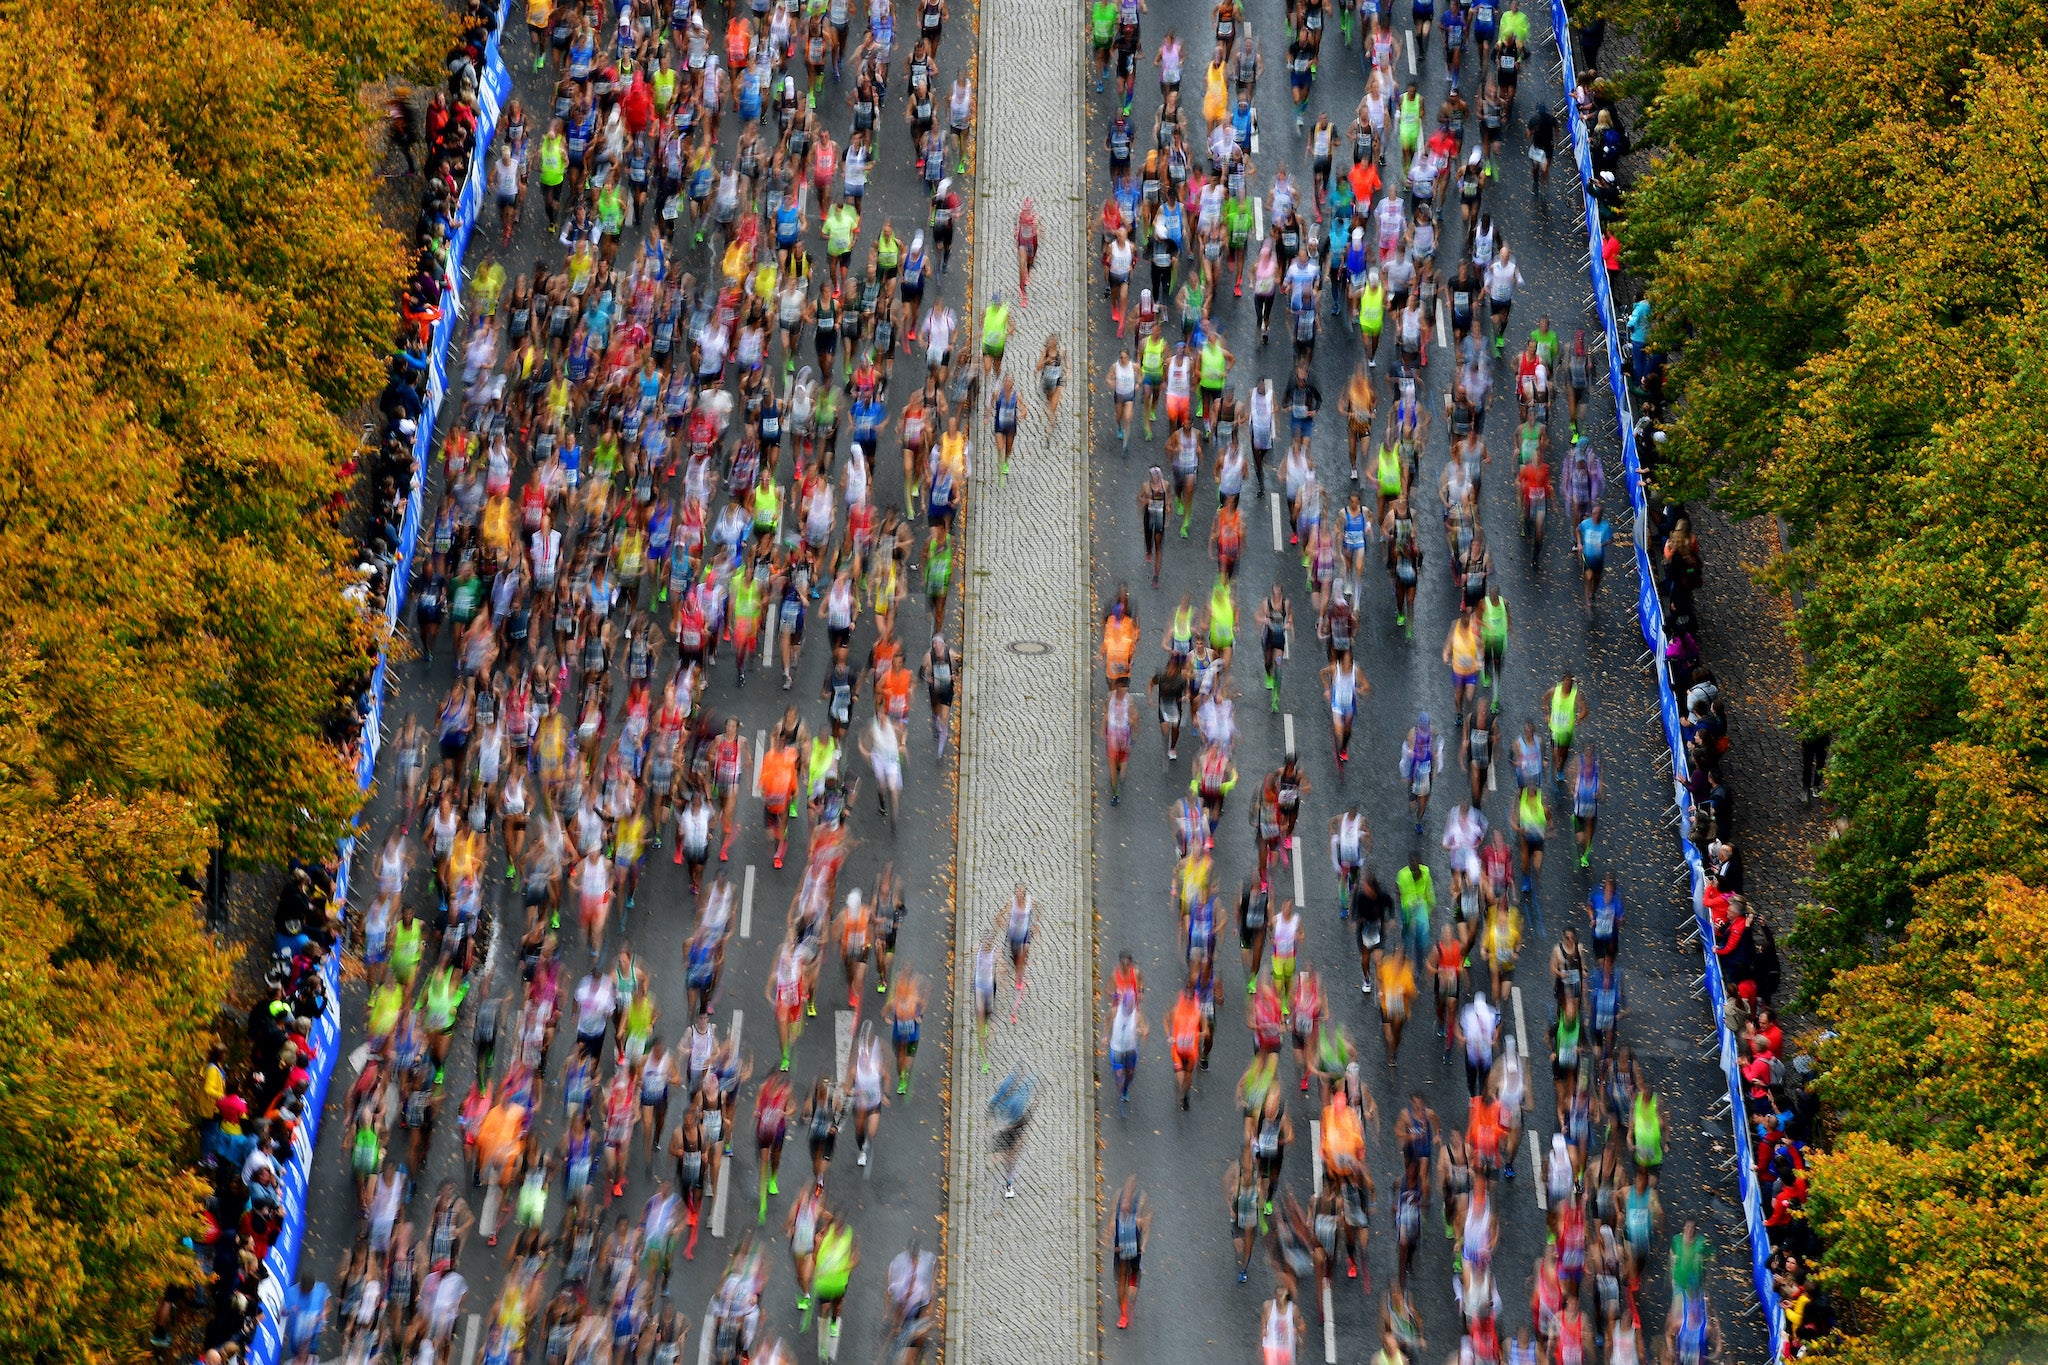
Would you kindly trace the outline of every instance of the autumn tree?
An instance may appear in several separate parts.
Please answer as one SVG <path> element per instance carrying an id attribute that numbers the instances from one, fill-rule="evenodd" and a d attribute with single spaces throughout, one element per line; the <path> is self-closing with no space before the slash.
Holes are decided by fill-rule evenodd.
<path id="1" fill-rule="evenodd" d="M 1623 239 L 1633 268 L 1646 280 L 1678 397 L 1664 491 L 1785 519 L 1794 543 L 1768 576 L 1803 595 L 1792 628 L 1808 659 L 1795 716 L 1807 731 L 1833 735 L 1828 784 L 1846 825 L 1819 853 L 1814 904 L 1802 910 L 1794 940 L 1811 996 L 1831 1030 L 1823 1049 L 1831 1141 L 1812 1162 L 1812 1217 L 1827 1246 L 1821 1275 L 1837 1292 L 1846 1331 L 1824 1353 L 1866 1365 L 2017 1359 L 2048 1332 L 2048 877 L 2048 423 L 2048 320 L 2034 283 L 2048 274 L 2048 77 L 2043 14 L 2008 0 L 1964 8 L 1898 0 L 1814 9 L 1779 0 L 1745 0 L 1743 28 L 1719 48 L 1664 73 L 1645 139 L 1664 151 L 1632 197 Z"/>
<path id="2" fill-rule="evenodd" d="M 1812 1158 L 1812 1220 L 1829 1245 L 1822 1276 L 1844 1305 L 1852 1330 L 1832 1351 L 1841 1359 L 1878 1365 L 2013 1358 L 1986 1350 L 1995 1343 L 2033 1337 L 2048 1327 L 2048 1067 L 2048 955 L 2048 892 L 2004 877 L 1939 883 L 1923 892 L 1907 938 L 1887 959 L 1842 974 L 1831 1004 L 1840 1032 L 1829 1046 L 1826 1092 L 1841 1129 L 1830 1150 Z"/>
<path id="3" fill-rule="evenodd" d="M 189 1106 L 226 977 L 181 881 L 218 845 L 244 866 L 328 852 L 359 800 L 348 759 L 327 734 L 342 693 L 367 667 L 374 639 L 342 596 L 348 546 L 330 513 L 357 412 L 381 383 L 406 247 L 372 212 L 374 111 L 358 99 L 359 84 L 436 66 L 446 21 L 421 0 L 366 0 L 337 8 L 176 0 L 136 10 L 45 3 L 0 6 L 0 57 L 15 74 L 0 110 L 0 574 L 0 1353 L 17 1360 L 94 1362 L 138 1357 L 158 1292 L 191 1271 L 178 1239 L 197 1228 Z"/>
<path id="4" fill-rule="evenodd" d="M 85 789 L 62 794 L 40 745 L 52 719 L 42 698 L 51 668 L 14 632 L 0 639 L 0 1100 L 0 1339 L 11 1359 L 60 1362 L 136 1358 L 159 1291 L 191 1273 L 177 1239 L 192 1232 L 200 1185 L 187 1166 L 192 1078 L 225 981 L 224 962 L 196 926 L 189 895 L 175 877 L 204 850 L 204 829 L 184 801 L 159 791 L 124 800 Z"/>
<path id="5" fill-rule="evenodd" d="M 1666 152 L 1633 197 L 1625 235 L 1677 358 L 1678 405 L 1664 492 L 1717 495 L 1736 513 L 1783 517 L 1795 546 L 1773 569 L 1775 580 L 1804 594 L 1793 626 L 1811 661 L 1796 716 L 1806 729 L 1833 735 L 1830 792 L 1849 817 L 1845 835 L 1822 849 L 1818 893 L 1798 928 L 1803 967 L 1816 987 L 1896 932 L 1909 916 L 1933 798 L 1922 766 L 1938 744 L 1967 740 L 1968 672 L 1996 638 L 2017 629 L 2032 607 L 2048 524 L 2038 479 L 2012 475 L 2039 467 L 2048 417 L 2042 318 L 2026 284 L 2048 266 L 2048 70 L 2035 52 L 2042 19 L 2015 7 L 1929 11 L 1901 0 L 1819 14 L 1775 0 L 1752 0 L 1744 31 L 1693 65 L 1671 71 L 1648 122 Z"/>

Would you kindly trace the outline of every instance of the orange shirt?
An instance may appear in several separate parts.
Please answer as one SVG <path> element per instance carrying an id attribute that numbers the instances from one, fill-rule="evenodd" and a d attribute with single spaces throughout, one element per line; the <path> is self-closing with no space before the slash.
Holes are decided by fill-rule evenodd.
<path id="1" fill-rule="evenodd" d="M 768 751 L 762 760 L 761 781 L 764 796 L 771 805 L 785 805 L 796 791 L 796 751 L 789 746 L 779 746 Z"/>
<path id="2" fill-rule="evenodd" d="M 900 646 L 893 636 L 876 640 L 871 649 L 871 670 L 879 686 L 894 666 L 900 652 Z"/>
<path id="3" fill-rule="evenodd" d="M 1469 1144 L 1476 1152 L 1490 1156 L 1497 1155 L 1500 1145 L 1502 1125 L 1499 1102 L 1484 1096 L 1471 1099 L 1467 1135 Z"/>
<path id="4" fill-rule="evenodd" d="M 1138 638 L 1138 626 L 1132 618 L 1127 616 L 1113 616 L 1106 620 L 1103 629 L 1103 649 L 1106 661 L 1106 675 L 1112 679 L 1129 677 L 1131 664 Z"/>
<path id="5" fill-rule="evenodd" d="M 882 677 L 878 686 L 884 700 L 887 714 L 893 719 L 902 719 L 908 715 L 912 681 L 911 671 L 893 663 Z"/>
<path id="6" fill-rule="evenodd" d="M 507 1161 L 517 1152 L 525 1111 L 523 1107 L 509 1102 L 501 1102 L 490 1110 L 479 1127 L 477 1143 L 481 1163 L 487 1170 L 496 1167 Z"/>
<path id="7" fill-rule="evenodd" d="M 1371 161 L 1358 161 L 1353 164 L 1348 177 L 1359 212 L 1363 213 L 1369 210 L 1382 183 L 1381 176 Z"/>
<path id="8" fill-rule="evenodd" d="M 1172 1050 L 1177 1054 L 1191 1056 L 1198 1050 L 1202 1023 L 1201 1009 L 1194 997 L 1184 994 L 1176 1001 L 1169 1014 L 1168 1029 Z"/>
<path id="9" fill-rule="evenodd" d="M 1322 1153 L 1326 1167 L 1332 1170 L 1348 1173 L 1362 1170 L 1364 1140 L 1359 1116 L 1348 1102 L 1339 1098 L 1325 1105 L 1322 1117 Z"/>
<path id="10" fill-rule="evenodd" d="M 1226 554 L 1235 554 L 1241 547 L 1243 536 L 1243 521 L 1241 512 L 1235 507 L 1223 507 L 1217 513 L 1216 530 L 1219 550 Z"/>

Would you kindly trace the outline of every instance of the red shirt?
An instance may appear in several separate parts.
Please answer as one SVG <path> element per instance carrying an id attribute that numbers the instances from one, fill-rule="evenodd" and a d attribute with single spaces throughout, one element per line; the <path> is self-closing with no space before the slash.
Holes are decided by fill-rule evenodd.
<path id="1" fill-rule="evenodd" d="M 654 113 L 652 96 L 644 76 L 637 73 L 622 100 L 622 112 L 629 133 L 636 136 L 645 131 L 650 124 Z"/>
<path id="2" fill-rule="evenodd" d="M 1126 226 L 1120 207 L 1113 196 L 1105 202 L 1101 220 L 1101 230 L 1105 239 L 1113 238 L 1118 231 Z"/>

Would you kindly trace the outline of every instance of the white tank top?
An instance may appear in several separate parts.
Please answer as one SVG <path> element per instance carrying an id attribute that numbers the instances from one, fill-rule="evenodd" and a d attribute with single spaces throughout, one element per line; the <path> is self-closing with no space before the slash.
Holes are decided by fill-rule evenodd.
<path id="1" fill-rule="evenodd" d="M 1112 383 L 1115 396 L 1120 401 L 1130 400 L 1135 394 L 1138 380 L 1138 371 L 1135 362 L 1119 361 L 1113 367 Z"/>
<path id="2" fill-rule="evenodd" d="M 1291 957 L 1295 955 L 1300 929 L 1300 920 L 1298 914 L 1276 918 L 1273 925 L 1274 945 L 1274 953 L 1276 957 Z"/>
<path id="3" fill-rule="evenodd" d="M 402 891 L 404 879 L 404 851 L 402 845 L 395 845 L 385 849 L 380 856 L 378 874 L 379 890 L 394 896 Z"/>
<path id="4" fill-rule="evenodd" d="M 1110 1044 L 1113 1053 L 1135 1051 L 1137 1044 L 1137 1012 L 1134 1004 L 1125 999 L 1116 1006 L 1111 1025 Z"/>
<path id="5" fill-rule="evenodd" d="M 865 1107 L 873 1108 L 881 1102 L 882 1074 L 879 1044 L 870 1040 L 861 1047 L 856 1059 L 855 1078 L 859 1101 Z"/>
<path id="6" fill-rule="evenodd" d="M 1222 455 L 1218 479 L 1220 493 L 1226 496 L 1241 493 L 1246 463 L 1241 450 L 1233 443 Z"/>
<path id="7" fill-rule="evenodd" d="M 871 761 L 878 771 L 894 769 L 899 759 L 896 734 L 893 726 L 885 717 L 877 715 L 871 724 L 870 733 L 870 743 Z"/>
<path id="8" fill-rule="evenodd" d="M 1346 865 L 1354 865 L 1361 861 L 1361 835 L 1364 821 L 1359 817 L 1347 814 L 1341 816 L 1337 837 L 1340 858 Z"/>
<path id="9" fill-rule="evenodd" d="M 1292 1361 L 1295 1351 L 1295 1331 L 1292 1315 L 1276 1303 L 1268 1303 L 1262 1335 L 1262 1345 L 1267 1351 L 1280 1353 L 1280 1359 Z"/>

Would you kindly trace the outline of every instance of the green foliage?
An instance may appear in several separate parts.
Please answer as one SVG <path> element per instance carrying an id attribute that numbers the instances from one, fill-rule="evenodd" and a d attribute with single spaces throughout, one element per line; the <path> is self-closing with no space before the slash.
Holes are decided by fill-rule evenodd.
<path id="1" fill-rule="evenodd" d="M 450 12 L 432 0 L 245 0 L 242 9 L 258 24 L 295 39 L 301 47 L 330 61 L 336 90 L 352 96 L 363 84 L 395 78 L 432 78 L 453 33 Z"/>
<path id="2" fill-rule="evenodd" d="M 2007 0 L 1980 7 L 1926 0 L 1803 8 L 1780 0 L 1747 0 L 1743 30 L 1690 65 L 1666 70 L 1644 139 L 1664 152 L 1633 198 L 1623 244 L 1655 303 L 1660 339 L 1680 355 L 1668 491 L 1789 522 L 1795 545 L 1767 573 L 1804 594 L 1792 627 L 1809 660 L 1794 717 L 1808 731 L 1834 736 L 1828 788 L 1846 822 L 1818 856 L 1816 905 L 1802 911 L 1795 938 L 1810 996 L 1835 1033 L 1825 1050 L 1833 1140 L 1813 1165 L 1811 1216 L 1828 1244 L 1822 1277 L 1837 1291 L 1847 1331 L 1822 1354 L 1866 1365 L 2012 1361 L 2038 1349 L 2048 1324 L 2048 898 L 2048 448 L 2048 320 L 2035 283 L 2048 274 L 2048 70 L 2041 13 Z"/>
<path id="3" fill-rule="evenodd" d="M 1778 0 L 1751 0 L 1744 32 L 1666 78 L 1646 135 L 1664 154 L 1633 199 L 1623 241 L 1648 280 L 1661 338 L 1680 356 L 1672 380 L 1684 399 L 1673 426 L 1666 492 L 1695 497 L 1712 488 L 1736 513 L 1784 517 L 1797 545 L 1771 572 L 1805 596 L 1793 628 L 1812 660 L 1796 715 L 1803 727 L 1835 736 L 1830 781 L 1849 827 L 1820 853 L 1817 906 L 1802 917 L 1797 940 L 1813 985 L 1867 956 L 1909 918 L 1934 799 L 1924 766 L 1939 744 L 1972 740 L 1965 716 L 1970 669 L 2033 609 L 2048 520 L 2038 481 L 2010 474 L 2039 467 L 2048 419 L 2048 357 L 2029 283 L 2048 268 L 2048 68 L 2037 53 L 2041 19 L 2016 7 L 1950 8 L 1909 0 L 1816 13 Z"/>
<path id="4" fill-rule="evenodd" d="M 1589 0 L 1569 6 L 1574 22 L 1582 25 L 1596 18 L 1606 21 L 1613 30 L 1626 32 L 1634 47 L 1624 84 L 1631 94 L 1648 98 L 1657 92 L 1663 75 L 1673 64 L 1690 60 L 1696 53 L 1717 47 L 1739 28 L 1743 17 L 1739 0 Z"/>
<path id="5" fill-rule="evenodd" d="M 1877 1365 L 1899 1362 L 2002 1360 L 2012 1358 L 1997 1346 L 2048 1329 L 2048 1175 L 2048 962 L 2038 950 L 2048 926 L 2048 894 L 2010 879 L 1964 877 L 1936 884 L 1919 897 L 1919 911 L 1904 941 L 1887 959 L 1843 973 L 1829 1004 L 1841 1031 L 1828 1048 L 1827 1096 L 1843 1129 L 1830 1152 L 1814 1159 L 1812 1216 L 1830 1246 L 1822 1278 L 1843 1295 L 1857 1329 L 1832 1354 Z"/>

